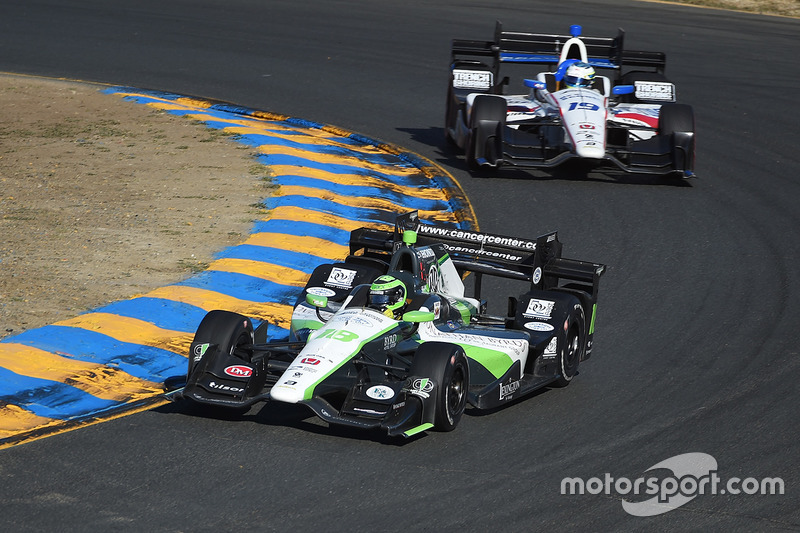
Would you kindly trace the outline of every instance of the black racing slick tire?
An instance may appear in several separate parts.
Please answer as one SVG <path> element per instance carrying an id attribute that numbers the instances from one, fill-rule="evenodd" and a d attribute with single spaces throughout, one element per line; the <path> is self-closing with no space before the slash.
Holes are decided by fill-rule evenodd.
<path id="1" fill-rule="evenodd" d="M 482 160 L 494 168 L 502 164 L 502 130 L 506 123 L 507 105 L 506 100 L 500 96 L 488 95 L 479 95 L 474 100 L 470 114 L 470 134 L 466 149 L 466 160 L 469 168 L 473 170 L 480 169 Z"/>
<path id="2" fill-rule="evenodd" d="M 659 135 L 670 138 L 673 148 L 673 166 L 677 172 L 693 171 L 695 156 L 695 120 L 692 106 L 686 104 L 668 103 L 661 106 L 659 117 Z"/>
<path id="3" fill-rule="evenodd" d="M 251 320 L 243 315 L 227 311 L 213 310 L 206 314 L 198 327 L 194 337 L 193 346 L 197 346 L 205 343 L 217 345 L 220 352 L 236 355 L 249 363 L 249 352 L 241 350 L 235 351 L 237 347 L 254 344 L 254 332 Z M 189 361 L 188 375 L 190 375 L 196 363 L 195 354 L 191 354 Z"/>
<path id="4" fill-rule="evenodd" d="M 411 369 L 411 375 L 429 379 L 435 384 L 428 401 L 432 402 L 429 407 L 433 409 L 433 419 L 434 429 L 438 431 L 452 431 L 456 427 L 465 411 L 469 386 L 469 366 L 464 350 L 460 347 L 452 344 L 436 342 L 430 342 L 422 345 L 415 354 Z"/>
<path id="5" fill-rule="evenodd" d="M 584 358 L 586 349 L 586 322 L 584 310 L 582 304 L 574 304 L 573 309 L 566 322 L 566 330 L 563 339 L 563 343 L 560 347 L 558 355 L 559 365 L 559 375 L 553 384 L 557 387 L 565 387 L 570 384 L 572 380 L 577 374 L 580 361 Z"/>

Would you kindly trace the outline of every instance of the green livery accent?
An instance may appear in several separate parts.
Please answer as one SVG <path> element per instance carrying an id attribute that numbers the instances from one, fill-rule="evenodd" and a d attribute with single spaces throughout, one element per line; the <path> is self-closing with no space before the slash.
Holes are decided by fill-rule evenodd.
<path id="1" fill-rule="evenodd" d="M 470 306 L 463 302 L 458 300 L 453 300 L 449 303 L 460 313 L 462 321 L 467 324 L 469 324 L 473 312 Z"/>
<path id="2" fill-rule="evenodd" d="M 511 368 L 513 361 L 509 355 L 501 351 L 477 347 L 471 345 L 458 343 L 455 343 L 463 348 L 467 357 L 477 362 L 489 371 L 494 377 L 499 379 Z"/>
<path id="3" fill-rule="evenodd" d="M 292 325 L 295 331 L 299 331 L 303 329 L 316 330 L 320 329 L 324 325 L 323 322 L 316 320 L 306 320 L 296 319 Z"/>
<path id="4" fill-rule="evenodd" d="M 590 324 L 589 335 L 591 335 L 594 333 L 595 325 L 595 321 L 597 308 L 597 304 L 595 303 L 593 307 L 591 323 Z"/>
<path id="5" fill-rule="evenodd" d="M 445 253 L 442 257 L 438 259 L 438 264 L 442 264 L 449 259 L 449 254 Z"/>
<path id="6" fill-rule="evenodd" d="M 351 360 L 354 355 L 360 352 L 363 347 L 366 343 L 383 335 L 398 325 L 396 323 L 390 325 L 376 334 L 369 337 L 359 343 L 357 348 L 352 352 L 349 357 L 344 358 L 341 362 L 324 375 L 312 385 L 305 390 L 303 397 L 304 400 L 309 400 L 313 398 L 314 391 L 317 386 L 340 368 L 346 363 Z M 355 334 L 342 330 L 335 330 L 331 329 L 330 331 L 323 331 L 321 336 L 342 341 Z"/>
<path id="7" fill-rule="evenodd" d="M 434 424 L 430 423 L 425 423 L 421 425 L 411 429 L 403 433 L 404 437 L 409 437 L 434 427 Z"/>

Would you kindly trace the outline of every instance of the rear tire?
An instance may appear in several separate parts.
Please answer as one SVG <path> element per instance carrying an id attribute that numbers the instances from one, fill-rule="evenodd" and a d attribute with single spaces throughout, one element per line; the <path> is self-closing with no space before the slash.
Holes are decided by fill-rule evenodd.
<path id="1" fill-rule="evenodd" d="M 469 368 L 466 356 L 462 348 L 452 344 L 436 342 L 430 342 L 422 345 L 415 354 L 411 369 L 411 374 L 432 380 L 434 384 L 432 398 L 427 401 L 433 401 L 434 417 L 434 429 L 438 431 L 452 431 L 457 425 L 466 408 L 467 395 L 469 388 Z"/>
<path id="2" fill-rule="evenodd" d="M 559 368 L 560 374 L 555 382 L 555 386 L 560 387 L 565 387 L 570 384 L 575 375 L 577 375 L 579 363 L 584 357 L 586 349 L 586 338 L 585 315 L 582 305 L 575 304 L 573 311 L 567 322 L 568 324 L 564 339 L 564 343 L 559 351 Z"/>

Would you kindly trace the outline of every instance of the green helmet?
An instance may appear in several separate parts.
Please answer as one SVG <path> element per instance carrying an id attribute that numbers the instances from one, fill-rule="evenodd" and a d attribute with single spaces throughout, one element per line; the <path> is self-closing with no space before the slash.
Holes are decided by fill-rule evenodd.
<path id="1" fill-rule="evenodd" d="M 400 311 L 405 304 L 408 296 L 408 290 L 403 280 L 391 275 L 382 275 L 375 280 L 371 286 L 368 298 L 368 306 L 382 312 L 388 316 L 394 316 Z"/>

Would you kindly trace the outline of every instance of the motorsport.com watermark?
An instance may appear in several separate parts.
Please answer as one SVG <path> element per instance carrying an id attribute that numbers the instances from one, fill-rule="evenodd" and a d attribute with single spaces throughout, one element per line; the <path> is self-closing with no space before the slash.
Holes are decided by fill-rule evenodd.
<path id="1" fill-rule="evenodd" d="M 706 453 L 694 452 L 675 456 L 660 462 L 648 468 L 646 472 L 659 469 L 670 470 L 672 475 L 665 476 L 642 476 L 633 480 L 624 477 L 616 478 L 608 473 L 587 479 L 569 477 L 562 479 L 560 490 L 562 495 L 622 495 L 622 507 L 628 513 L 635 516 L 655 516 L 675 509 L 689 502 L 699 495 L 783 495 L 785 490 L 784 479 L 773 477 L 758 479 L 751 477 L 744 478 L 732 477 L 724 481 L 717 473 L 717 460 Z M 653 496 L 643 501 L 629 501 L 624 498 L 635 499 L 642 496 Z"/>

